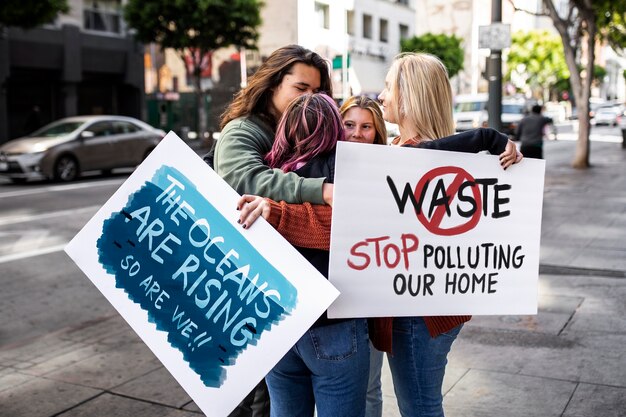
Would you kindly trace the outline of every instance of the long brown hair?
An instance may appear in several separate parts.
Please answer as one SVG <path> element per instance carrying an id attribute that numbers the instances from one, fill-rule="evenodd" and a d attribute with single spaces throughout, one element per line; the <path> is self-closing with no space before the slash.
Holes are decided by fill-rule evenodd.
<path id="1" fill-rule="evenodd" d="M 275 50 L 259 68 L 248 80 L 248 85 L 237 93 L 231 103 L 224 112 L 221 117 L 220 127 L 223 129 L 226 124 L 235 118 L 254 114 L 261 118 L 275 129 L 277 121 L 271 113 L 273 91 L 282 81 L 285 75 L 289 74 L 296 63 L 302 63 L 316 68 L 320 73 L 320 87 L 319 92 L 323 92 L 332 97 L 332 86 L 327 62 L 318 54 L 298 45 L 288 45 Z"/>

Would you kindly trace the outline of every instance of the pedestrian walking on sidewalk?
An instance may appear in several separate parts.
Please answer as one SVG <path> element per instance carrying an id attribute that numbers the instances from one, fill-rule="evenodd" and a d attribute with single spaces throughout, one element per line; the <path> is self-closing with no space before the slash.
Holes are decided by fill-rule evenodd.
<path id="1" fill-rule="evenodd" d="M 521 143 L 520 151 L 525 157 L 537 159 L 543 159 L 543 143 L 545 132 L 545 127 L 550 124 L 554 124 L 551 118 L 542 115 L 543 107 L 537 104 L 532 107 L 531 112 L 520 121 L 516 131 L 516 137 Z"/>

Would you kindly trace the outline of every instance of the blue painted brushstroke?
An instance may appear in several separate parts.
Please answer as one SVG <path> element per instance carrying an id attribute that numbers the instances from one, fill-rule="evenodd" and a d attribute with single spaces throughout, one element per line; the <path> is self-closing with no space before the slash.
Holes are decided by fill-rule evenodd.
<path id="1" fill-rule="evenodd" d="M 203 197 L 186 177 L 173 167 L 163 166 L 138 190 L 130 195 L 125 207 L 104 221 L 102 234 L 97 243 L 99 261 L 105 270 L 115 277 L 116 287 L 124 290 L 128 297 L 148 313 L 149 321 L 155 324 L 157 329 L 166 332 L 168 342 L 182 353 L 184 359 L 208 387 L 220 387 L 226 379 L 226 367 L 234 364 L 239 354 L 250 344 L 255 345 L 264 332 L 283 319 L 295 308 L 297 301 L 297 289 L 258 253 L 239 232 Z M 175 188 L 177 192 L 171 199 L 182 198 L 172 204 L 156 200 L 172 183 L 168 176 L 175 178 L 185 189 Z M 142 234 L 156 218 L 162 222 L 163 229 L 159 236 L 153 236 L 150 249 L 150 239 L 147 235 L 140 241 Z M 177 214 L 178 226 L 171 218 L 172 212 L 184 202 L 195 209 L 195 214 L 183 207 L 185 218 Z M 191 245 L 191 239 L 197 242 L 209 241 L 215 237 L 223 237 L 223 242 L 219 241 L 207 249 Z M 196 226 L 190 236 L 191 226 L 199 219 L 206 219 L 211 230 Z M 187 261 L 193 271 L 188 271 L 186 278 L 177 272 Z M 220 266 L 220 261 L 233 248 L 240 257 L 229 256 Z M 156 248 L 171 234 L 165 244 L 172 252 Z M 151 256 L 152 251 L 165 262 L 161 263 Z M 147 219 L 142 227 L 142 218 Z M 208 259 L 216 259 L 213 264 Z"/>

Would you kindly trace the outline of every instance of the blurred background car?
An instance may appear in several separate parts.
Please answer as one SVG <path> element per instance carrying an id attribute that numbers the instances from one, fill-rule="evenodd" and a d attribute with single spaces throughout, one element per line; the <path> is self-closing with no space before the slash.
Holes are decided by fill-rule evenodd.
<path id="1" fill-rule="evenodd" d="M 624 106 L 618 105 L 617 106 L 603 107 L 596 109 L 594 117 L 591 120 L 591 124 L 598 126 L 602 125 L 613 126 L 617 126 L 619 125 L 624 112 Z"/>
<path id="2" fill-rule="evenodd" d="M 488 94 L 473 94 L 469 95 L 459 95 L 454 98 L 453 117 L 456 131 L 461 132 L 477 128 L 482 126 L 482 121 L 487 119 L 486 118 L 488 98 Z"/>
<path id="3" fill-rule="evenodd" d="M 77 178 L 81 172 L 96 170 L 106 173 L 116 168 L 135 167 L 153 150 L 165 135 L 164 130 L 156 129 L 141 121 L 130 117 L 101 115 L 97 116 L 80 116 L 65 118 L 49 124 L 26 136 L 9 141 L 0 146 L 0 176 L 7 177 L 14 182 L 24 182 L 30 179 L 49 179 L 59 181 L 71 181 Z"/>
<path id="4" fill-rule="evenodd" d="M 567 105 L 563 102 L 545 102 L 544 107 L 543 116 L 549 117 L 553 119 L 554 123 L 562 123 L 566 121 L 568 117 L 568 110 Z"/>
<path id="5" fill-rule="evenodd" d="M 529 109 L 528 105 L 524 99 L 508 99 L 504 98 L 502 102 L 501 125 L 501 132 L 513 138 L 514 138 L 518 125 Z M 488 124 L 485 119 L 484 124 L 485 128 Z"/>
<path id="6" fill-rule="evenodd" d="M 455 124 L 455 131 L 460 132 L 482 127 L 488 127 L 488 94 L 476 94 L 474 95 L 460 95 L 455 98 L 455 102 L 453 110 L 453 116 Z M 519 123 L 529 109 L 532 103 L 524 98 L 513 97 L 502 97 L 501 128 L 501 132 L 513 137 Z"/>

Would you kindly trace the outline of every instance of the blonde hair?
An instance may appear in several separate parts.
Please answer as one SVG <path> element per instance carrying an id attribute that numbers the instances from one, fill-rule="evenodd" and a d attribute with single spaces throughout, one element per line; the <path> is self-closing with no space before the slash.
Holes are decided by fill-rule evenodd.
<path id="1" fill-rule="evenodd" d="M 412 126 L 420 140 L 431 140 L 451 135 L 455 133 L 453 117 L 453 100 L 451 87 L 446 68 L 438 58 L 426 53 L 403 53 L 396 56 L 389 71 L 391 81 L 387 87 L 390 93 L 395 99 L 390 110 L 397 116 L 398 121 L 403 124 Z M 406 140 L 411 138 L 402 138 Z"/>
<path id="2" fill-rule="evenodd" d="M 378 144 L 387 145 L 387 132 L 383 117 L 382 111 L 378 102 L 366 96 L 351 96 L 344 102 L 339 110 L 342 117 L 343 118 L 349 109 L 357 107 L 371 112 L 376 133 L 373 144 Z"/>

